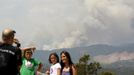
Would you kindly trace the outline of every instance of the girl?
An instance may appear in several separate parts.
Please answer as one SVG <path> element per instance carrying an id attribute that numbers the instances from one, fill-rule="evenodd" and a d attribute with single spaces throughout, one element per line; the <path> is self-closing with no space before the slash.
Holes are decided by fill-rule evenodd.
<path id="1" fill-rule="evenodd" d="M 62 51 L 60 55 L 61 57 L 61 63 L 60 61 L 61 65 L 61 75 L 77 75 L 77 71 L 76 68 L 73 63 L 71 59 L 70 54 L 66 51 Z"/>
<path id="2" fill-rule="evenodd" d="M 49 62 L 52 64 L 50 68 L 50 75 L 61 75 L 60 71 L 61 69 L 61 65 L 59 63 L 59 58 L 57 54 L 55 53 L 51 53 L 49 56 Z"/>
<path id="3" fill-rule="evenodd" d="M 37 59 L 32 58 L 33 52 L 31 49 L 32 48 L 26 48 L 28 49 L 24 49 L 24 52 L 22 60 L 22 66 L 20 72 L 21 75 L 35 75 L 37 73 L 41 73 L 40 72 L 42 68 L 42 66 L 41 62 L 36 60 Z M 37 71 L 35 74 L 35 68 L 37 65 Z M 37 75 L 38 75 L 39 74 L 37 74 Z"/>

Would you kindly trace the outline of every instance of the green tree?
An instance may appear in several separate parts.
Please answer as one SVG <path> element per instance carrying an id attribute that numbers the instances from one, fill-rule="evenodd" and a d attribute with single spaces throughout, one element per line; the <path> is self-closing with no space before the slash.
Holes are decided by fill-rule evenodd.
<path id="1" fill-rule="evenodd" d="M 86 54 L 79 59 L 79 64 L 78 62 L 76 66 L 78 67 L 78 74 L 81 75 L 88 75 L 88 68 L 87 64 L 88 66 L 88 62 L 90 59 L 90 55 Z"/>
<path id="2" fill-rule="evenodd" d="M 85 66 L 87 65 L 77 63 L 76 65 L 77 69 L 78 75 L 86 75 L 86 71 Z"/>
<path id="3" fill-rule="evenodd" d="M 102 68 L 101 67 L 101 66 L 99 62 L 97 62 L 89 63 L 90 57 L 90 55 L 86 54 L 79 59 L 79 63 L 76 64 L 76 65 L 78 69 L 78 75 L 91 75 L 92 74 L 97 75 L 97 71 Z"/>
<path id="4" fill-rule="evenodd" d="M 90 55 L 86 54 L 80 58 L 79 61 L 80 64 L 86 64 L 87 66 L 89 59 L 90 61 Z"/>
<path id="5" fill-rule="evenodd" d="M 91 74 L 97 75 L 97 71 L 102 68 L 99 62 L 92 62 L 94 63 L 90 63 L 88 66 L 88 71 L 89 69 L 88 73 Z"/>

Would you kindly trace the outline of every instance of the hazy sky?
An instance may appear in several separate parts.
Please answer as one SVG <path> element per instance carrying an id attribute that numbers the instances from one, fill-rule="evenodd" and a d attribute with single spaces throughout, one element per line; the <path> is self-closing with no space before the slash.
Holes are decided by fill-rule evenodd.
<path id="1" fill-rule="evenodd" d="M 31 44 L 35 45 L 38 49 L 45 49 L 43 50 L 49 49 L 62 48 L 66 48 L 84 46 L 88 46 L 94 44 L 106 44 L 117 45 L 130 43 L 134 43 L 134 38 L 133 40 L 134 34 L 134 0 L 0 0 L 0 31 L 1 31 L 5 28 L 9 27 L 15 29 L 17 33 L 16 36 L 20 41 L 22 44 L 22 46 L 27 46 Z"/>

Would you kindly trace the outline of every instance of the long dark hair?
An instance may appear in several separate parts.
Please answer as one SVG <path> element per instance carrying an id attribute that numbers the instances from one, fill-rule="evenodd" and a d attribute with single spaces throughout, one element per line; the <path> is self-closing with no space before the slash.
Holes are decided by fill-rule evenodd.
<path id="1" fill-rule="evenodd" d="M 51 62 L 52 64 L 51 60 L 51 56 L 54 55 L 56 58 L 58 63 L 59 61 L 59 55 L 58 57 L 57 53 L 53 52 L 55 53 L 51 53 L 49 56 L 49 60 L 48 58 L 50 64 Z"/>
<path id="2" fill-rule="evenodd" d="M 72 69 L 73 63 L 71 59 L 71 57 L 69 53 L 70 52 L 68 52 L 64 50 L 64 52 L 63 50 L 60 54 L 60 56 L 63 54 L 67 57 L 70 69 L 69 71 L 71 75 L 72 75 Z M 62 72 L 62 71 L 65 66 L 65 65 L 62 60 L 60 61 L 61 67 L 61 74 Z"/>

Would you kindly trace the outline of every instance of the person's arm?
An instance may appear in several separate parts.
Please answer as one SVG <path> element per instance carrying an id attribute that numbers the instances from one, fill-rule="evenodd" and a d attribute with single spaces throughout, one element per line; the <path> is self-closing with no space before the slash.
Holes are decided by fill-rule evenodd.
<path id="1" fill-rule="evenodd" d="M 16 45 L 16 47 L 20 48 L 21 46 L 21 45 L 18 39 L 17 38 L 13 38 L 15 39 L 13 40 Z"/>
<path id="2" fill-rule="evenodd" d="M 37 48 L 33 47 L 27 47 L 26 48 L 22 48 L 20 49 L 24 51 L 27 50 L 33 50 L 33 51 Z"/>
<path id="3" fill-rule="evenodd" d="M 17 59 L 18 71 L 19 72 L 22 65 L 22 59 L 21 50 L 19 48 L 17 51 Z"/>
<path id="4" fill-rule="evenodd" d="M 50 69 L 47 69 L 45 73 L 46 75 L 50 75 Z"/>
<path id="5" fill-rule="evenodd" d="M 61 68 L 58 68 L 57 71 L 57 75 L 61 75 Z"/>
<path id="6" fill-rule="evenodd" d="M 37 71 L 41 72 L 43 66 L 41 62 L 38 66 Z"/>
<path id="7" fill-rule="evenodd" d="M 40 63 L 37 68 L 36 74 L 38 75 L 42 74 L 41 71 L 43 66 L 42 63 Z"/>
<path id="8" fill-rule="evenodd" d="M 77 71 L 76 66 L 73 65 L 72 67 L 72 71 L 73 75 L 77 75 Z"/>

